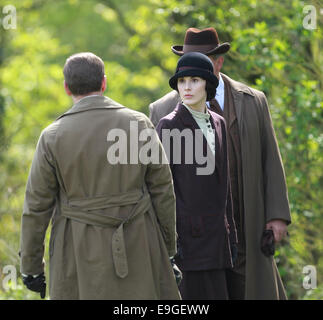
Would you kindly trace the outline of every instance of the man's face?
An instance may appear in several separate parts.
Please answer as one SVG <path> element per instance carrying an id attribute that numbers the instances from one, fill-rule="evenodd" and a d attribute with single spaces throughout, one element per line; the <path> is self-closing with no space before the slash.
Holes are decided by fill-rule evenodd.
<path id="1" fill-rule="evenodd" d="M 221 70 L 223 63 L 224 59 L 223 56 L 219 56 L 217 57 L 216 55 L 212 55 L 208 57 L 211 59 L 211 60 L 213 64 L 214 69 L 214 73 L 219 79 L 219 73 Z"/>

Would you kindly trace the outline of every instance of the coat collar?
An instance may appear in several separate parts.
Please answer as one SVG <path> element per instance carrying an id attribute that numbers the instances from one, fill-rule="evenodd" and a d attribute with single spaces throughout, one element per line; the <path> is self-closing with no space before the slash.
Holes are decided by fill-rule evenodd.
<path id="1" fill-rule="evenodd" d="M 242 115 L 242 108 L 243 94 L 247 94 L 253 97 L 255 96 L 252 90 L 246 85 L 242 83 L 236 81 L 232 79 L 226 75 L 222 73 L 221 74 L 221 75 L 224 79 L 225 82 L 226 80 L 229 84 L 233 98 L 234 106 L 235 106 L 237 119 L 239 124 L 241 123 Z M 230 126 L 232 123 L 228 125 Z"/>
<path id="2" fill-rule="evenodd" d="M 57 120 L 67 115 L 73 114 L 90 110 L 99 109 L 114 109 L 125 108 L 125 107 L 111 99 L 105 96 L 99 96 L 95 95 L 93 96 L 89 96 L 84 98 L 77 102 L 66 112 L 57 118 Z"/>
<path id="3" fill-rule="evenodd" d="M 175 113 L 176 112 L 183 123 L 185 127 L 189 127 L 192 129 L 199 129 L 199 127 L 198 125 L 189 111 L 182 103 L 178 103 L 175 109 Z"/>
<path id="4" fill-rule="evenodd" d="M 255 96 L 252 90 L 246 85 L 240 82 L 236 81 L 232 79 L 226 75 L 222 73 L 221 72 L 221 77 L 222 77 L 227 80 L 230 84 L 233 93 L 234 92 L 240 92 L 245 93 L 252 96 Z"/>
<path id="5" fill-rule="evenodd" d="M 200 129 L 200 128 L 194 119 L 192 115 L 182 103 L 178 103 L 175 109 L 175 111 L 178 115 L 181 120 L 186 127 L 189 127 L 193 129 Z M 207 108 L 207 112 L 209 112 L 210 116 L 210 120 L 213 120 L 210 122 L 214 122 L 211 124 L 214 125 L 214 130 L 215 128 L 217 132 L 218 131 L 220 127 L 220 124 L 219 119 L 218 119 L 213 115 L 215 114 L 210 113 L 208 109 Z"/>
<path id="6" fill-rule="evenodd" d="M 215 161 L 215 166 L 217 170 L 220 176 L 220 164 L 223 159 L 222 159 L 221 155 L 222 153 L 219 140 L 219 136 L 222 137 L 220 120 L 217 118 L 215 113 L 211 114 L 207 108 L 207 111 L 210 115 L 211 128 L 215 130 L 215 146 L 216 150 L 215 157 L 211 156 L 207 161 Z M 189 127 L 193 130 L 197 129 L 199 130 L 200 128 L 190 112 L 182 103 L 178 103 L 175 109 L 175 111 L 185 127 Z M 210 148 L 206 139 L 203 134 L 203 139 L 204 143 L 203 152 L 206 153 L 206 148 L 209 148 L 208 153 L 209 155 L 213 154 Z"/>

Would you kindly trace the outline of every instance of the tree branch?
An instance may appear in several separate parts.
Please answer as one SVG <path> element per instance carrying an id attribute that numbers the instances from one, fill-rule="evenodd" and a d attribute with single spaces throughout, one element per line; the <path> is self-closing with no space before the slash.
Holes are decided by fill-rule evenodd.
<path id="1" fill-rule="evenodd" d="M 125 17 L 122 11 L 114 2 L 113 0 L 103 0 L 102 2 L 107 5 L 110 9 L 114 10 L 118 18 L 118 21 L 122 27 L 129 35 L 130 36 L 134 36 L 138 34 L 136 30 L 130 26 L 131 25 L 127 22 Z M 149 50 L 149 37 L 145 37 L 146 40 L 142 42 L 142 47 L 146 48 L 148 53 L 149 58 L 153 65 L 158 66 L 162 71 L 168 75 L 170 75 L 172 71 L 168 69 L 163 66 L 158 56 L 157 56 Z"/>
<path id="2" fill-rule="evenodd" d="M 114 1 L 110 0 L 104 0 L 103 3 L 105 3 L 110 9 L 114 10 L 118 17 L 118 20 L 121 25 L 130 36 L 133 36 L 137 34 L 136 30 L 131 27 L 127 22 L 121 10 L 115 5 Z"/>

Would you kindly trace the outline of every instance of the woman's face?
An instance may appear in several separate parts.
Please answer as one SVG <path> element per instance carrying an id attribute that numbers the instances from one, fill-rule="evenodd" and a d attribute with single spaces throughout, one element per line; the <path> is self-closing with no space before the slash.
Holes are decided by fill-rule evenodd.
<path id="1" fill-rule="evenodd" d="M 199 77 L 193 76 L 185 76 L 187 77 L 178 78 L 177 86 L 179 94 L 184 104 L 189 106 L 196 110 L 201 111 L 205 110 L 205 104 L 207 96 L 206 89 L 206 80 Z"/>

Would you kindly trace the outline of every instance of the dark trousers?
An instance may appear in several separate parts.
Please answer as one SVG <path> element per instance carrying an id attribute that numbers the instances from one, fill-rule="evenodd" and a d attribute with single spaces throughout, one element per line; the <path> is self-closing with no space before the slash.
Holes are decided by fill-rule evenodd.
<path id="1" fill-rule="evenodd" d="M 183 278 L 180 284 L 179 289 L 183 300 L 228 300 L 228 293 L 226 281 L 226 273 L 224 269 L 213 269 L 215 270 L 191 271 L 183 271 Z"/>
<path id="2" fill-rule="evenodd" d="M 242 247 L 238 245 L 238 255 L 234 268 L 225 270 L 226 274 L 226 279 L 228 291 L 229 300 L 244 300 L 245 298 L 245 270 L 246 262 L 245 251 Z"/>

